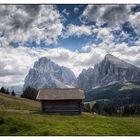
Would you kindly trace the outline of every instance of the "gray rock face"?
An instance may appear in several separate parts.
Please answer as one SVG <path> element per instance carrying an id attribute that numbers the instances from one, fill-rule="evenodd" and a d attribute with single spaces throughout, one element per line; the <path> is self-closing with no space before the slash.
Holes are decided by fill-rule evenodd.
<path id="1" fill-rule="evenodd" d="M 69 87 L 73 87 L 75 85 L 76 79 L 76 78 L 73 72 L 68 68 L 62 66 L 62 67 L 56 64 L 49 59 L 45 58 L 47 57 L 43 57 L 34 63 L 34 67 L 33 68 L 29 70 L 29 72 L 25 78 L 24 89 L 29 86 L 35 88 L 54 88 L 58 87 L 60 88 Z"/>
<path id="2" fill-rule="evenodd" d="M 140 68 L 137 67 L 122 60 L 110 54 L 107 54 L 104 59 L 104 60 L 100 62 L 101 63 L 95 65 L 94 69 L 92 68 L 90 68 L 87 70 L 82 71 L 82 72 L 77 79 L 77 83 L 78 87 L 82 89 L 87 90 L 97 87 L 104 86 L 115 82 L 136 81 L 140 81 Z"/>

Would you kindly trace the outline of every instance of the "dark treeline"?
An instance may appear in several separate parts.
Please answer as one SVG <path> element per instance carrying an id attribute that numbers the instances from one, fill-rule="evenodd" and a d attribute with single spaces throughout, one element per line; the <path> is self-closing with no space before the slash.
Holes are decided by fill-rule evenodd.
<path id="1" fill-rule="evenodd" d="M 89 112 L 94 113 L 105 115 L 116 116 L 127 116 L 136 115 L 140 115 L 140 104 L 130 104 L 122 106 L 115 106 L 111 104 L 106 104 L 98 102 L 96 102 L 96 103 L 92 105 L 89 103 L 87 103 L 83 104 L 83 106 L 84 110 Z"/>
<path id="2" fill-rule="evenodd" d="M 31 87 L 27 87 L 23 92 L 24 93 L 20 96 L 23 98 L 27 98 L 33 100 L 35 100 L 38 92 L 38 90 L 36 90 L 36 89 Z"/>
<path id="3" fill-rule="evenodd" d="M 1 87 L 0 90 L 1 93 L 10 95 L 15 96 L 16 94 L 14 90 L 11 92 L 8 90 L 8 87 L 7 89 L 3 87 Z"/>
<path id="4" fill-rule="evenodd" d="M 85 102 L 84 105 L 85 110 L 89 111 L 90 112 L 95 112 L 99 114 L 108 115 L 114 115 L 123 116 L 128 115 L 126 116 L 133 115 L 139 115 L 140 113 L 140 88 L 133 88 L 134 87 L 130 85 L 127 87 L 129 88 L 124 90 L 122 87 L 125 86 L 121 83 L 113 85 L 103 87 L 88 91 L 85 92 L 85 97 L 86 97 L 84 101 Z M 133 82 L 133 85 L 137 85 L 137 87 L 140 85 L 140 82 Z"/>
<path id="5" fill-rule="evenodd" d="M 35 100 L 38 92 L 38 90 L 36 90 L 36 89 L 31 87 L 27 87 L 23 92 L 21 96 L 23 98 L 27 98 L 33 100 Z M 11 92 L 8 90 L 8 87 L 7 89 L 3 87 L 1 87 L 0 90 L 1 93 L 9 95 L 16 96 L 16 94 L 14 90 Z"/>

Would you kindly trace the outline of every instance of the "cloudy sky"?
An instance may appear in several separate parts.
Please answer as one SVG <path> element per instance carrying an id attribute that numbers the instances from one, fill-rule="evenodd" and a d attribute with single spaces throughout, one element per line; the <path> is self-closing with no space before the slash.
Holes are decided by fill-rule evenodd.
<path id="1" fill-rule="evenodd" d="M 23 84 L 25 77 L 29 70 L 33 65 L 34 61 L 38 60 L 38 58 L 45 56 L 49 58 L 58 64 L 71 68 L 77 76 L 82 70 L 84 68 L 94 67 L 94 65 L 102 60 L 105 54 L 109 53 L 114 55 L 124 60 L 140 67 L 140 5 L 62 5 L 58 5 L 0 5 L 0 86 L 7 86 Z"/>

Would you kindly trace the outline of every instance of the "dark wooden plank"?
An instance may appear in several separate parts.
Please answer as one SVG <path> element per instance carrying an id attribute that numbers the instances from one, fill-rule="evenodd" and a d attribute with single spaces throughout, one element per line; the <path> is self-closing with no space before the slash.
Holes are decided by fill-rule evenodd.
<path id="1" fill-rule="evenodd" d="M 43 112 L 46 112 L 52 114 L 81 114 L 81 100 L 42 100 L 41 103 L 41 108 Z"/>

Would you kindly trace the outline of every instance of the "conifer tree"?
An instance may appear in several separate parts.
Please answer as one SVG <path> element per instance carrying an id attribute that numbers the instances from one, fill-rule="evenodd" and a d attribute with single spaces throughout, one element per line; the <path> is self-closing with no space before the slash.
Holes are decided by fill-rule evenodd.
<path id="1" fill-rule="evenodd" d="M 13 96 L 15 96 L 16 95 L 14 91 L 14 89 L 11 94 Z"/>

